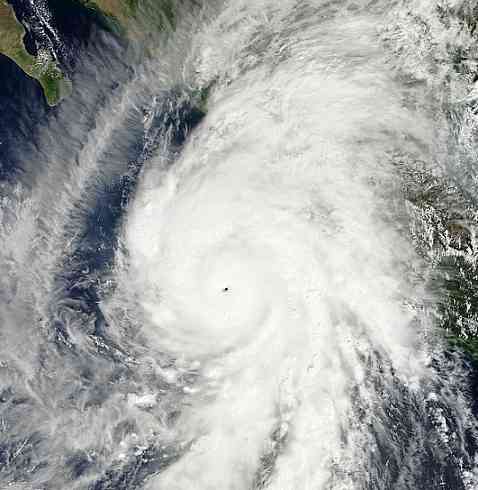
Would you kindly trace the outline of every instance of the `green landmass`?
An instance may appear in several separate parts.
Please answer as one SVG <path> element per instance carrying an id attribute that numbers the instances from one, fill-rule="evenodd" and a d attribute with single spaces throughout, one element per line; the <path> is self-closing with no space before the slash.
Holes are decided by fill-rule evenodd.
<path id="1" fill-rule="evenodd" d="M 80 3 L 86 7 L 94 10 L 103 16 L 110 28 L 114 31 L 127 37 L 138 39 L 145 39 L 150 34 L 174 26 L 175 10 L 173 0 L 79 0 Z"/>
<path id="2" fill-rule="evenodd" d="M 79 0 L 85 7 L 93 9 L 119 22 L 124 28 L 128 27 L 132 19 L 137 15 L 139 0 Z"/>
<path id="3" fill-rule="evenodd" d="M 95 11 L 103 21 L 105 27 L 120 36 L 148 44 L 148 39 L 152 39 L 159 30 L 174 29 L 175 9 L 173 0 L 74 0 L 84 7 Z M 17 19 L 13 8 L 4 0 L 0 0 L 0 53 L 12 59 L 24 72 L 39 82 L 42 88 L 48 104 L 54 106 L 71 93 L 71 82 L 65 75 L 51 54 L 46 50 L 40 51 L 37 56 L 32 56 L 26 49 L 23 41 L 25 34 L 25 29 Z"/>
<path id="4" fill-rule="evenodd" d="M 433 298 L 429 306 L 429 310 L 443 329 L 451 347 L 467 353 L 469 358 L 478 366 L 478 244 L 476 239 L 478 228 L 478 213 L 472 199 L 450 180 L 435 176 L 419 165 L 410 175 L 407 170 L 402 173 L 405 194 L 408 202 L 412 220 L 412 237 L 418 251 L 428 265 L 427 282 L 428 288 Z"/>
<path id="5" fill-rule="evenodd" d="M 42 87 L 48 104 L 54 106 L 71 92 L 71 83 L 63 73 L 48 51 L 40 51 L 36 57 L 28 53 L 24 45 L 23 40 L 25 33 L 24 27 L 18 21 L 12 8 L 5 0 L 0 0 L 0 53 L 10 58 L 27 74 L 38 81 Z"/>

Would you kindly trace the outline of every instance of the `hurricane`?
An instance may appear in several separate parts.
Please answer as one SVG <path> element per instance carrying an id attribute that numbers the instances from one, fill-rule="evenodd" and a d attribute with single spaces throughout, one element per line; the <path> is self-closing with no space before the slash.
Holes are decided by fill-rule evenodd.
<path id="1" fill-rule="evenodd" d="M 478 487 L 475 364 L 466 343 L 477 333 L 474 311 L 476 191 L 476 100 L 474 6 L 465 1 L 223 0 L 215 2 L 176 2 L 174 21 L 167 20 L 161 2 L 146 4 L 162 21 L 162 29 L 145 39 L 122 43 L 115 34 L 93 33 L 94 41 L 80 51 L 72 72 L 73 93 L 34 125 L 22 127 L 4 158 L 1 205 L 0 260 L 0 478 L 2 489 L 274 490 L 431 489 L 472 490 Z M 58 44 L 61 39 L 47 5 L 33 3 Z M 66 47 L 57 57 L 69 57 Z"/>

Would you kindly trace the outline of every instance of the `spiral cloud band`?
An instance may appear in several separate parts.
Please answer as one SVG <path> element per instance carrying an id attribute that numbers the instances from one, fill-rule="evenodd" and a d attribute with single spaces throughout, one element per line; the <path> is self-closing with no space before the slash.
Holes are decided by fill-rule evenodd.
<path id="1" fill-rule="evenodd" d="M 32 91 L 6 107 L 22 107 L 0 124 L 0 487 L 19 490 L 476 490 L 478 488 L 477 6 L 471 0 L 142 0 L 97 2 L 134 10 L 129 39 L 84 5 L 88 38 L 75 47 L 84 21 L 71 14 L 75 2 L 11 2 L 16 11 L 42 5 L 53 14 L 26 30 L 39 35 L 44 26 L 64 43 L 64 53 L 72 58 L 72 93 L 56 107 L 38 112 L 32 104 L 44 103 L 35 83 L 19 73 L 7 82 L 18 98 L 17 79 Z"/>
<path id="2" fill-rule="evenodd" d="M 149 482 L 148 489 L 238 489 L 267 484 L 267 488 L 285 490 L 326 488 L 335 461 L 355 465 L 364 431 L 350 426 L 353 387 L 359 385 L 365 374 L 362 355 L 370 349 L 389 360 L 404 383 L 414 386 L 424 366 L 411 325 L 415 313 L 406 305 L 411 286 L 403 280 L 404 271 L 415 257 L 391 220 L 393 196 L 380 194 L 377 184 L 393 190 L 396 183 L 389 157 L 398 147 L 423 158 L 428 136 L 425 117 L 402 104 L 406 95 L 387 72 L 374 27 L 374 17 L 340 15 L 317 25 L 300 16 L 285 30 L 284 20 L 293 18 L 293 4 L 253 6 L 246 2 L 230 7 L 201 34 L 195 56 L 199 78 L 217 79 L 206 118 L 191 136 L 178 161 L 166 172 L 148 172 L 129 216 L 125 239 L 146 320 L 144 330 L 148 343 L 195 368 L 198 376 L 170 436 L 191 446 L 179 460 Z M 257 463 L 268 454 L 275 462 L 274 476 L 261 475 Z M 340 488 L 351 488 L 349 477 L 342 475 Z M 261 59 L 255 58 L 254 45 L 262 45 Z M 224 73 L 211 72 L 210 65 L 223 67 Z"/>

